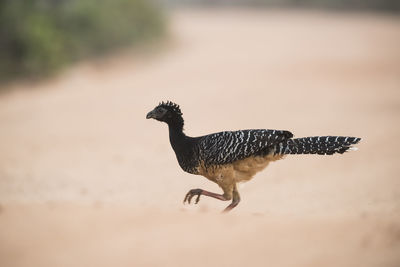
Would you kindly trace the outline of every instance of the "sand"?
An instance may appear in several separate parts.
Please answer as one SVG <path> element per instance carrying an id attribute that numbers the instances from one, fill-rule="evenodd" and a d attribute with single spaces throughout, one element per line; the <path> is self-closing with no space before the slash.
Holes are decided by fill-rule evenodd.
<path id="1" fill-rule="evenodd" d="M 142 54 L 136 52 L 124 52 L 108 59 L 78 64 L 52 79 L 38 82 L 21 81 L 6 87 L 0 97 L 0 266 L 308 266 L 400 266 L 400 126 L 400 17 L 387 15 L 290 10 L 178 10 L 170 13 L 170 37 L 164 48 Z M 172 100 L 180 104 L 184 114 L 186 134 L 194 136 L 225 130 L 260 128 L 291 130 L 297 137 L 320 135 L 349 135 L 363 138 L 358 151 L 335 156 L 296 155 L 272 164 L 248 183 L 239 185 L 242 201 L 230 214 L 221 216 L 220 212 L 228 203 L 203 197 L 198 205 L 183 205 L 182 201 L 187 191 L 196 187 L 220 193 L 218 187 L 204 178 L 184 173 L 179 167 L 169 143 L 167 126 L 144 117 L 160 100 Z"/>

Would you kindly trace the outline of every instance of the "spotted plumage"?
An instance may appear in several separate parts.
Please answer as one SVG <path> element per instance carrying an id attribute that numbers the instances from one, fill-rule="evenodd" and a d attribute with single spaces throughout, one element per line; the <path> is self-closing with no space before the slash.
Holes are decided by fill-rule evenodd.
<path id="1" fill-rule="evenodd" d="M 199 149 L 199 159 L 203 161 L 206 166 L 215 165 L 228 164 L 238 160 L 241 160 L 250 156 L 264 156 L 271 152 L 275 145 L 287 140 L 293 136 L 290 132 L 286 131 L 260 129 L 255 130 L 249 130 L 229 131 L 221 132 L 201 137 L 198 143 Z"/>
<path id="2" fill-rule="evenodd" d="M 354 137 L 330 136 L 317 136 L 313 137 L 309 137 L 293 139 L 286 140 L 286 141 L 279 144 L 275 149 L 275 154 L 310 154 L 331 155 L 335 153 L 339 153 L 342 154 L 348 150 L 351 149 L 353 144 L 356 144 L 362 139 Z"/>
<path id="3" fill-rule="evenodd" d="M 249 130 L 229 131 L 220 132 L 198 137 L 188 137 L 183 132 L 184 122 L 180 108 L 177 104 L 168 101 L 162 102 L 147 114 L 146 118 L 152 118 L 168 124 L 170 141 L 176 155 L 179 164 L 183 170 L 189 173 L 203 176 L 219 185 L 224 190 L 222 195 L 199 189 L 191 189 L 185 197 L 184 202 L 189 201 L 196 196 L 196 204 L 199 200 L 201 194 L 223 200 L 232 200 L 232 203 L 224 211 L 229 211 L 239 203 L 240 197 L 236 187 L 237 183 L 249 180 L 258 172 L 265 168 L 270 162 L 281 159 L 288 154 L 312 154 L 331 155 L 335 153 L 342 153 L 355 148 L 351 147 L 362 139 L 354 137 L 332 136 L 320 136 L 300 138 L 293 138 L 292 132 L 281 130 L 253 129 Z"/>

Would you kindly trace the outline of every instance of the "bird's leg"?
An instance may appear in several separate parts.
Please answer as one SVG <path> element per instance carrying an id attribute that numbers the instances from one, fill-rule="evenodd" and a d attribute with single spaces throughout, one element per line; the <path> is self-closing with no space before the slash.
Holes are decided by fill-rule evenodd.
<path id="1" fill-rule="evenodd" d="M 240 201 L 240 196 L 238 191 L 237 190 L 236 186 L 235 184 L 233 191 L 233 196 L 232 203 L 226 207 L 223 211 L 224 213 L 228 212 L 238 205 Z"/>
<path id="2" fill-rule="evenodd" d="M 195 202 L 196 205 L 199 201 L 201 195 L 203 195 L 215 198 L 224 201 L 232 200 L 231 204 L 226 207 L 223 211 L 224 212 L 228 212 L 238 205 L 240 201 L 240 196 L 235 183 L 234 183 L 233 187 L 225 188 L 224 193 L 225 194 L 219 194 L 200 189 L 193 189 L 188 192 L 185 197 L 183 202 L 185 203 L 187 201 L 190 205 L 191 199 L 195 196 L 197 196 Z"/>
<path id="3" fill-rule="evenodd" d="M 195 201 L 195 205 L 196 204 L 199 202 L 201 194 L 202 195 L 203 195 L 211 197 L 224 201 L 230 200 L 229 196 L 224 195 L 215 193 L 200 189 L 191 189 L 186 195 L 183 202 L 184 204 L 186 201 L 190 204 L 192 198 L 197 195 L 197 197 Z"/>

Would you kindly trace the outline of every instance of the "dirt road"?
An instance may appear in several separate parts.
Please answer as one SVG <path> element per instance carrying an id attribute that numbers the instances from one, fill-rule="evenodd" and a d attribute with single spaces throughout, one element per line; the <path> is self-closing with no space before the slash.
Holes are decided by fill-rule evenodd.
<path id="1" fill-rule="evenodd" d="M 400 266 L 400 126 L 400 18 L 385 15 L 296 11 L 182 10 L 171 13 L 171 40 L 167 48 L 157 54 L 138 57 L 137 53 L 126 53 L 104 61 L 83 63 L 48 81 L 38 83 L 22 82 L 0 97 L 0 266 L 306 266 Z M 238 186 L 243 200 L 231 214 L 222 216 L 218 213 L 228 204 L 203 197 L 197 206 L 182 205 L 182 199 L 189 189 L 198 187 L 219 193 L 219 188 L 202 177 L 185 174 L 179 167 L 169 143 L 166 126 L 155 121 L 145 120 L 145 114 L 162 100 L 172 100 L 180 104 L 184 114 L 186 134 L 194 136 L 230 129 L 262 128 L 291 130 L 297 137 L 319 135 L 349 135 L 363 138 L 358 151 L 336 156 L 292 156 L 272 164 L 248 183 Z"/>

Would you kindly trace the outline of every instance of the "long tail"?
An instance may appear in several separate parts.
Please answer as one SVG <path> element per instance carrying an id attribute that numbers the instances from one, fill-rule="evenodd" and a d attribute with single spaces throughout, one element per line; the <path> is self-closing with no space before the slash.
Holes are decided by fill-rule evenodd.
<path id="1" fill-rule="evenodd" d="M 314 137 L 306 137 L 302 138 L 290 139 L 277 145 L 275 148 L 275 154 L 285 155 L 286 154 L 310 154 L 331 155 L 335 153 L 339 153 L 342 154 L 348 150 L 354 150 L 358 149 L 351 145 L 357 144 L 361 139 L 356 137 L 330 136 L 316 136 Z"/>

